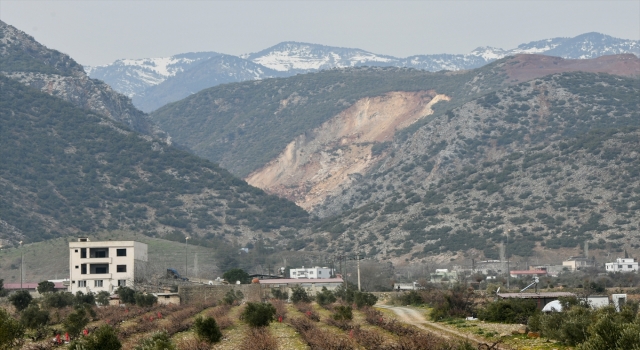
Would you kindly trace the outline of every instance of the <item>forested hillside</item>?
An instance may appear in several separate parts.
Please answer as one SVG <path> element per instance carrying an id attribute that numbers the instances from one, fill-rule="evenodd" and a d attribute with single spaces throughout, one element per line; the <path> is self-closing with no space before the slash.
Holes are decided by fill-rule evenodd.
<path id="1" fill-rule="evenodd" d="M 237 176 L 245 177 L 274 159 L 297 137 L 308 133 L 352 106 L 364 98 L 381 96 L 391 92 L 413 92 L 430 90 L 450 97 L 450 102 L 434 104 L 434 117 L 475 98 L 510 85 L 550 74 L 571 71 L 603 72 L 627 76 L 640 76 L 640 60 L 632 55 L 606 56 L 591 60 L 571 60 L 539 55 L 518 55 L 500 60 L 478 69 L 464 72 L 439 72 L 435 73 L 405 68 L 395 68 L 367 67 L 329 70 L 287 78 L 271 79 L 223 85 L 204 90 L 189 97 L 161 108 L 150 115 L 160 128 L 170 134 L 175 142 L 187 147 L 200 156 L 217 162 Z M 423 118 L 397 135 L 402 138 L 429 122 L 430 118 Z"/>
<path id="2" fill-rule="evenodd" d="M 279 79 L 271 79 L 223 85 L 204 90 L 183 100 L 168 105 L 154 112 L 150 116 L 160 127 L 171 135 L 174 141 L 189 148 L 202 157 L 212 160 L 239 176 L 244 177 L 277 156 L 295 137 L 317 127 L 364 97 L 377 96 L 393 91 L 415 91 L 432 90 L 452 97 L 456 103 L 490 91 L 505 82 L 506 75 L 498 63 L 473 72 L 461 73 L 446 72 L 434 73 L 403 68 L 367 68 L 337 69 Z"/>
<path id="3" fill-rule="evenodd" d="M 73 104 L 78 107 L 90 110 L 124 124 L 137 131 L 162 138 L 166 136 L 152 125 L 145 114 L 134 107 L 129 98 L 114 91 L 111 87 L 99 80 L 91 79 L 87 76 L 82 67 L 69 56 L 56 50 L 50 49 L 39 43 L 32 37 L 0 20 L 0 73 L 49 94 L 56 96 Z"/>
<path id="4" fill-rule="evenodd" d="M 386 150 L 389 156 L 359 182 L 329 200 L 316 212 L 325 217 L 345 211 L 334 217 L 329 217 L 315 227 L 317 247 L 331 251 L 354 250 L 357 244 L 372 257 L 417 259 L 439 256 L 442 261 L 461 258 L 459 251 L 469 258 L 497 258 L 497 244 L 508 239 L 509 253 L 525 257 L 540 253 L 543 249 L 575 248 L 589 240 L 591 249 L 611 252 L 636 251 L 640 243 L 640 80 L 604 74 L 566 73 L 547 76 L 488 94 L 447 112 L 421 128 L 404 141 L 398 140 Z"/>
<path id="5" fill-rule="evenodd" d="M 250 186 L 215 164 L 132 131 L 117 123 L 4 77 L 0 77 L 0 194 L 0 237 L 14 242 L 21 240 L 28 242 L 103 230 L 126 229 L 154 236 L 181 239 L 186 235 L 210 239 L 217 238 L 247 240 L 258 234 L 273 236 L 278 229 L 300 227 L 308 222 L 308 214 L 290 202 L 266 194 L 261 190 Z"/>

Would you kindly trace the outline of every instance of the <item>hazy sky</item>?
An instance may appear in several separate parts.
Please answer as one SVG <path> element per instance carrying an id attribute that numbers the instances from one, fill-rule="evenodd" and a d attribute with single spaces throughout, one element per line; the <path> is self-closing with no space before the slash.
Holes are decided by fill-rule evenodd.
<path id="1" fill-rule="evenodd" d="M 375 53 L 404 57 L 416 54 L 451 53 L 467 53 L 479 46 L 491 46 L 509 49 L 526 42 L 554 37 L 569 37 L 588 32 L 595 31 L 626 39 L 640 39 L 640 1 L 517 1 L 222 1 L 58 1 L 0 0 L 0 19 L 28 33 L 47 46 L 69 54 L 81 64 L 96 65 L 109 63 L 119 58 L 161 57 L 184 52 L 211 51 L 233 54 L 256 52 L 283 41 L 297 41 L 364 49 Z"/>

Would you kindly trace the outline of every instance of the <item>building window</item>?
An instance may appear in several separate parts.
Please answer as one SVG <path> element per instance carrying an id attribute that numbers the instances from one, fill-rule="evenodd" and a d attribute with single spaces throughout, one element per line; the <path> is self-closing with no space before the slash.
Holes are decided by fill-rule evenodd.
<path id="1" fill-rule="evenodd" d="M 81 254 L 81 258 L 86 258 L 87 256 L 86 252 L 86 248 L 81 248 L 80 252 Z"/>
<path id="2" fill-rule="evenodd" d="M 318 275 L 321 275 L 322 273 L 322 271 L 318 271 Z"/>
<path id="3" fill-rule="evenodd" d="M 90 248 L 90 258 L 105 258 L 109 257 L 108 250 L 108 248 Z"/>
<path id="4" fill-rule="evenodd" d="M 118 280 L 118 286 L 121 287 L 125 287 L 126 285 L 126 280 Z"/>
<path id="5" fill-rule="evenodd" d="M 628 265 L 628 269 L 629 267 L 631 270 L 632 266 L 633 265 Z"/>
<path id="6" fill-rule="evenodd" d="M 117 256 L 127 256 L 126 253 L 126 248 L 122 248 L 124 249 L 118 249 L 116 250 Z"/>
<path id="7" fill-rule="evenodd" d="M 90 273 L 93 274 L 108 274 L 109 272 L 109 265 L 105 264 L 91 264 L 90 267 Z"/>
<path id="8" fill-rule="evenodd" d="M 81 274 L 87 274 L 87 264 L 81 264 Z"/>
<path id="9" fill-rule="evenodd" d="M 80 267 L 77 265 L 76 264 L 75 269 L 78 269 Z"/>
<path id="10" fill-rule="evenodd" d="M 97 287 L 103 287 L 103 280 L 95 280 L 94 282 L 94 286 Z"/>
<path id="11" fill-rule="evenodd" d="M 78 253 L 78 249 L 75 249 L 75 253 Z"/>
<path id="12" fill-rule="evenodd" d="M 78 287 L 86 287 L 86 282 L 85 280 L 82 280 L 78 281 Z"/>
<path id="13" fill-rule="evenodd" d="M 127 272 L 126 265 L 117 265 L 117 272 Z"/>
<path id="14" fill-rule="evenodd" d="M 622 265 L 618 265 L 618 268 L 621 269 L 622 269 Z"/>

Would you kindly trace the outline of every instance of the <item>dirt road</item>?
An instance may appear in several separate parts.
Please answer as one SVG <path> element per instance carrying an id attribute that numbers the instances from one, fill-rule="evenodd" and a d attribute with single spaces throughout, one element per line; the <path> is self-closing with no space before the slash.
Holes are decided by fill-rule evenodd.
<path id="1" fill-rule="evenodd" d="M 442 325 L 436 322 L 433 322 L 426 319 L 421 311 L 408 307 L 397 307 L 385 305 L 375 305 L 375 307 L 393 311 L 399 318 L 403 322 L 413 325 L 417 327 L 437 334 L 447 339 L 458 340 L 467 340 L 474 344 L 486 343 L 486 340 L 472 335 L 466 334 Z M 498 347 L 498 349 L 503 349 L 503 347 Z"/>

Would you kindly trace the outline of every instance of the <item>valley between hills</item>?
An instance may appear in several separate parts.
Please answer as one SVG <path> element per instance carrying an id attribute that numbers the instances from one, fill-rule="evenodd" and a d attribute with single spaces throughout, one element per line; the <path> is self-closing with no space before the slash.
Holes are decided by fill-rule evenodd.
<path id="1" fill-rule="evenodd" d="M 398 265 L 422 263 L 464 265 L 473 260 L 496 259 L 503 240 L 510 246 L 509 254 L 522 260 L 537 259 L 555 263 L 570 255 L 578 255 L 585 241 L 598 259 L 623 252 L 640 253 L 640 59 L 630 53 L 575 59 L 533 54 L 512 54 L 470 70 L 432 72 L 408 67 L 357 66 L 329 67 L 291 76 L 265 75 L 258 80 L 224 81 L 210 88 L 205 80 L 192 83 L 201 90 L 147 113 L 138 110 L 130 99 L 102 81 L 90 77 L 71 57 L 45 47 L 13 26 L 1 22 L 0 51 L 1 92 L 0 237 L 2 245 L 14 248 L 19 241 L 33 243 L 82 235 L 135 234 L 177 242 L 190 235 L 192 244 L 210 249 L 216 256 L 215 272 L 237 265 L 250 270 L 281 263 L 298 264 L 327 262 L 339 254 L 365 253 L 372 260 Z M 173 78 L 155 88 L 168 96 L 185 87 Z M 202 78 L 212 65 L 198 68 L 183 66 L 183 77 Z M 267 52 L 252 58 L 266 64 Z M 251 250 L 245 258 L 237 254 L 239 248 Z M 209 60 L 220 55 L 203 55 L 197 59 Z"/>

